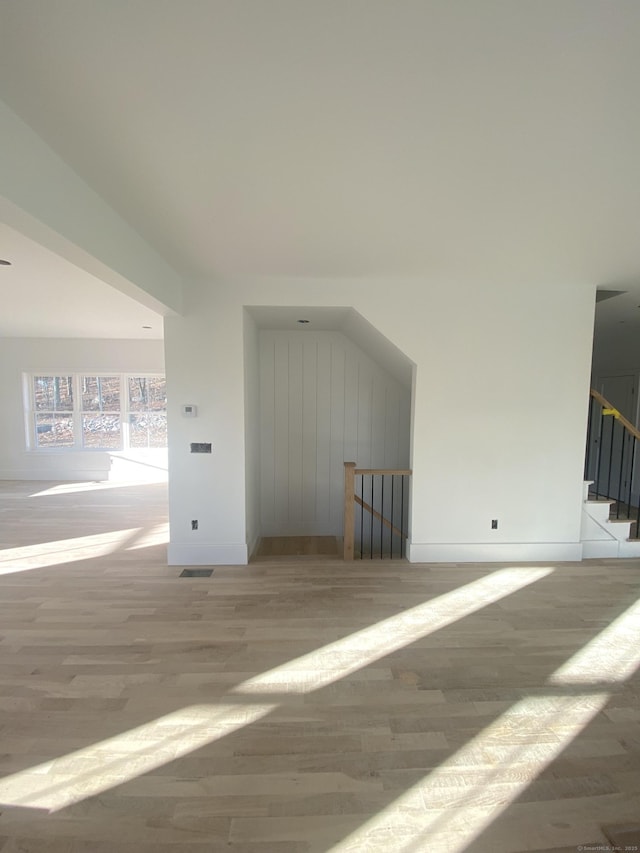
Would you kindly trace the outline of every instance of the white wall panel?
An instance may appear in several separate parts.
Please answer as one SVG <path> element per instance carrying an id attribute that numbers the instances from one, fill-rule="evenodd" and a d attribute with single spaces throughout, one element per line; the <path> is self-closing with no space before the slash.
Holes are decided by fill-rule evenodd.
<path id="1" fill-rule="evenodd" d="M 322 529 L 331 529 L 330 503 L 321 497 L 330 493 L 332 478 L 332 410 L 331 401 L 332 381 L 331 345 L 330 341 L 318 339 L 317 344 L 316 407 L 316 460 L 315 509 L 318 527 Z M 336 458 L 335 472 L 332 479 L 337 482 L 340 477 L 338 454 L 334 454 Z M 334 434 L 333 441 L 337 440 Z"/>
<path id="2" fill-rule="evenodd" d="M 244 389 L 245 421 L 245 487 L 246 525 L 247 547 L 250 554 L 254 551 L 260 537 L 260 497 L 259 492 L 260 470 L 260 449 L 261 439 L 259 417 L 259 390 L 260 386 L 258 346 L 258 331 L 253 317 L 245 311 L 243 316 L 244 324 L 244 369 L 245 385 Z"/>
<path id="3" fill-rule="evenodd" d="M 259 333 L 261 460 L 261 526 L 263 535 L 340 535 L 342 531 L 343 461 L 355 461 L 360 467 L 403 467 L 408 465 L 410 392 L 339 332 L 291 332 L 263 330 Z"/>

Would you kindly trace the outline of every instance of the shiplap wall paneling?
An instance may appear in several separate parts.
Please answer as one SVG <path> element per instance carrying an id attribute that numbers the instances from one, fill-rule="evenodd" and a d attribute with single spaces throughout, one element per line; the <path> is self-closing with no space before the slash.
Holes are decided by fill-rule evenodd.
<path id="1" fill-rule="evenodd" d="M 306 339 L 301 335 L 302 346 L 301 357 L 302 379 L 301 390 L 301 444 L 302 448 L 300 476 L 301 488 L 301 499 L 300 504 L 302 529 L 314 528 L 317 520 L 317 487 L 318 472 L 317 465 L 317 416 L 318 410 L 317 387 L 318 364 L 317 355 L 317 340 Z"/>
<path id="2" fill-rule="evenodd" d="M 283 387 L 281 393 L 288 394 L 288 477 L 288 521 L 294 531 L 304 530 L 302 509 L 303 491 L 303 404 L 305 403 L 304 394 L 302 362 L 304 343 L 299 336 L 288 341 L 288 375 L 276 376 L 276 382 L 280 381 Z"/>
<path id="3" fill-rule="evenodd" d="M 260 387 L 262 535 L 340 535 L 342 531 L 343 466 L 344 460 L 352 460 L 362 467 L 385 467 L 405 465 L 408 457 L 408 425 L 409 393 L 344 336 L 336 332 L 279 332 L 263 330 L 260 334 Z M 404 423 L 407 427 L 406 435 L 397 434 Z"/>
<path id="4" fill-rule="evenodd" d="M 261 532 L 265 536 L 265 530 L 272 530 L 275 522 L 275 431 L 276 427 L 275 410 L 275 347 L 265 348 L 263 342 L 259 339 L 258 349 L 259 355 L 259 417 L 260 439 L 260 475 L 259 479 Z"/>
<path id="5" fill-rule="evenodd" d="M 289 410 L 290 406 L 288 382 L 289 372 L 289 341 L 280 339 L 274 342 L 274 386 L 272 391 L 274 399 L 274 482 L 273 494 L 274 498 L 274 523 L 277 527 L 284 519 L 288 527 L 289 521 L 290 481 L 289 477 L 290 461 L 290 438 L 289 433 L 290 427 Z"/>
<path id="6" fill-rule="evenodd" d="M 331 394 L 331 379 L 332 375 L 331 358 L 331 342 L 325 339 L 318 339 L 317 346 L 316 423 L 316 445 L 315 449 L 316 463 L 315 502 L 317 526 L 318 530 L 330 532 L 332 528 L 330 513 L 330 501 L 331 489 L 332 465 Z"/>
<path id="7" fill-rule="evenodd" d="M 329 340 L 328 344 L 330 349 L 330 431 L 329 439 L 330 447 L 330 467 L 329 496 L 344 493 L 344 461 L 355 461 L 356 455 L 355 442 L 350 447 L 345 436 L 346 419 L 345 415 L 346 371 L 347 352 L 345 346 L 339 346 L 335 340 Z M 341 503 L 330 498 L 328 502 L 329 523 L 327 536 L 336 531 L 340 531 L 334 535 L 341 535 L 343 520 L 343 507 Z"/>
<path id="8" fill-rule="evenodd" d="M 372 417 L 373 383 L 373 377 L 368 369 L 368 365 L 358 361 L 356 393 L 357 401 L 357 421 L 356 425 L 357 445 L 356 458 L 358 465 L 368 467 L 373 466 L 372 449 L 372 435 L 373 421 Z"/>

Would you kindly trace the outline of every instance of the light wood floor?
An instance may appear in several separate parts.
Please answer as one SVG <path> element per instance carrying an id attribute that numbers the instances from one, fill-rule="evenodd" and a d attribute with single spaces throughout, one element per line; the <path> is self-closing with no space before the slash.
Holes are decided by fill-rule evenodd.
<path id="1" fill-rule="evenodd" d="M 179 579 L 180 568 L 165 565 L 166 500 L 162 484 L 76 491 L 49 483 L 0 483 L 0 852 L 5 853 L 313 853 L 352 851 L 372 853 L 568 851 L 608 844 L 602 827 L 637 824 L 640 814 L 640 561 L 595 561 L 554 566 L 442 565 L 284 561 L 215 568 L 212 578 Z"/>
<path id="2" fill-rule="evenodd" d="M 335 536 L 282 536 L 278 537 L 262 537 L 254 560 L 270 559 L 287 556 L 303 557 L 307 558 L 338 559 L 342 551 L 342 539 L 338 540 Z"/>

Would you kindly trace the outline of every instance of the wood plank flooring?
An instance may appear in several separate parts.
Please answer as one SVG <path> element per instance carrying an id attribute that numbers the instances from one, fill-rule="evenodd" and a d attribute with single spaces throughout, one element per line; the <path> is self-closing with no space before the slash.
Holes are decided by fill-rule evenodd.
<path id="1" fill-rule="evenodd" d="M 342 539 L 338 540 L 335 536 L 282 536 L 280 537 L 263 537 L 256 552 L 256 560 L 289 556 L 331 559 L 336 559 L 342 554 Z"/>
<path id="2" fill-rule="evenodd" d="M 179 578 L 181 567 L 166 567 L 166 497 L 163 485 L 106 487 L 0 482 L 0 852 L 7 853 L 317 853 L 351 851 L 374 853 L 498 853 L 612 849 L 603 828 L 637 826 L 640 809 L 640 560 L 548 565 L 419 565 L 400 562 L 270 561 L 243 567 L 215 567 L 212 578 Z"/>

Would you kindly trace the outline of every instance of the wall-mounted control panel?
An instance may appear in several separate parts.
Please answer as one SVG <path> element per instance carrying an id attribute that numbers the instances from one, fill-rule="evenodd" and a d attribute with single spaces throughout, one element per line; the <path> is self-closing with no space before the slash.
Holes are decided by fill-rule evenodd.
<path id="1" fill-rule="evenodd" d="M 197 406 L 193 404 L 184 404 L 182 407 L 182 413 L 183 417 L 197 417 Z"/>
<path id="2" fill-rule="evenodd" d="M 190 443 L 190 453 L 212 453 L 212 447 L 211 443 Z"/>

